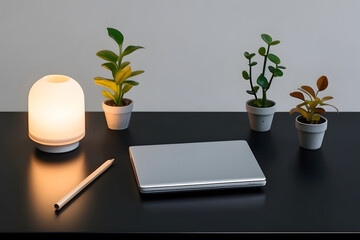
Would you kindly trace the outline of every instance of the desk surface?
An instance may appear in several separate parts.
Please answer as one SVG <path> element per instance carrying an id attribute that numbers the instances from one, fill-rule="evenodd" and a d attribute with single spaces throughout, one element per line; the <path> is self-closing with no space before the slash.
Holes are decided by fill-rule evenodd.
<path id="1" fill-rule="evenodd" d="M 153 233 L 272 232 L 360 232 L 360 177 L 360 149 L 358 136 L 360 132 L 360 113 L 327 113 L 329 122 L 322 148 L 316 151 L 304 150 L 299 147 L 298 138 L 294 123 L 294 117 L 284 112 L 275 114 L 271 131 L 263 133 L 250 131 L 247 114 L 243 112 L 205 112 L 201 113 L 187 112 L 168 113 L 162 112 L 134 112 L 128 129 L 121 131 L 108 130 L 103 112 L 86 112 L 86 134 L 78 149 L 72 152 L 63 154 L 46 154 L 35 149 L 35 144 L 27 137 L 27 113 L 9 113 L 1 112 L 0 117 L 0 144 L 0 184 L 1 188 L 0 207 L 0 233 L 36 233 L 40 232 L 91 233 Z M 141 196 L 138 192 L 129 157 L 128 149 L 129 145 L 134 145 L 232 140 L 247 140 L 267 179 L 267 185 L 261 189 L 243 189 Z M 54 210 L 54 203 L 106 160 L 115 157 L 114 165 L 90 185 L 57 214 Z"/>

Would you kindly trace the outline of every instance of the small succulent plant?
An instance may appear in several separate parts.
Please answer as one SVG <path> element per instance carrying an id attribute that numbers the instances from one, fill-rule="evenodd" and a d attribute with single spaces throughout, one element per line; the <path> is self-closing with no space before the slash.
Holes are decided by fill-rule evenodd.
<path id="1" fill-rule="evenodd" d="M 123 58 L 136 50 L 143 48 L 142 46 L 137 46 L 129 45 L 123 52 L 122 50 L 124 38 L 122 33 L 116 29 L 112 28 L 107 28 L 108 34 L 117 44 L 119 48 L 119 55 L 109 50 L 102 50 L 96 53 L 97 56 L 107 61 L 101 65 L 103 67 L 111 71 L 112 75 L 112 79 L 100 77 L 94 77 L 95 84 L 111 89 L 112 93 L 103 89 L 102 95 L 113 100 L 113 105 L 117 106 L 121 106 L 125 105 L 123 98 L 124 94 L 128 92 L 133 86 L 137 86 L 139 83 L 133 80 L 129 79 L 130 78 L 143 73 L 143 70 L 133 71 L 131 69 L 129 61 L 122 62 Z"/>
<path id="2" fill-rule="evenodd" d="M 271 102 L 267 101 L 267 96 L 266 94 L 270 87 L 274 78 L 283 76 L 283 72 L 282 69 L 286 69 L 286 67 L 280 65 L 281 61 L 279 57 L 271 53 L 270 52 L 270 46 L 278 45 L 281 42 L 278 40 L 273 41 L 271 36 L 262 33 L 261 37 L 267 45 L 265 49 L 265 47 L 260 47 L 258 51 L 259 54 L 264 57 L 262 72 L 257 78 L 256 83 L 260 86 L 255 86 L 253 82 L 252 75 L 252 67 L 258 64 L 251 59 L 257 54 L 253 53 L 245 52 L 244 55 L 248 62 L 249 70 L 248 72 L 244 70 L 242 73 L 242 75 L 245 80 L 249 80 L 251 89 L 246 91 L 249 95 L 254 95 L 254 100 L 253 104 L 258 107 L 262 107 L 262 108 L 271 106 Z M 271 75 L 270 79 L 266 78 L 265 74 L 267 59 L 268 59 L 276 66 L 268 66 L 268 70 L 270 71 Z M 262 99 L 258 98 L 257 93 L 260 87 L 262 88 Z"/>
<path id="3" fill-rule="evenodd" d="M 321 118 L 321 114 L 325 114 L 326 113 L 325 109 L 320 106 L 330 106 L 334 108 L 338 111 L 336 107 L 330 104 L 324 102 L 334 98 L 330 96 L 326 96 L 320 99 L 318 96 L 319 92 L 324 91 L 328 86 L 328 80 L 326 76 L 321 76 L 317 81 L 316 86 L 317 84 L 317 91 L 315 92 L 313 88 L 309 86 L 305 85 L 301 86 L 302 87 L 297 89 L 300 90 L 290 93 L 290 96 L 297 98 L 303 101 L 301 104 L 299 104 L 294 108 L 290 110 L 290 115 L 296 112 L 300 113 L 304 118 L 307 123 L 311 124 L 315 124 L 320 123 Z M 304 92 L 306 96 L 308 96 L 309 100 L 305 99 Z"/>

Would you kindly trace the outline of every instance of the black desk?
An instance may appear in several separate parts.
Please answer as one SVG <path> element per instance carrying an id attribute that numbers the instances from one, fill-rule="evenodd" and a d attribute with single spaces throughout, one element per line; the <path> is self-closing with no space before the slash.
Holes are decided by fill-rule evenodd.
<path id="1" fill-rule="evenodd" d="M 294 126 L 294 117 L 284 112 L 275 114 L 271 131 L 263 133 L 250 131 L 247 113 L 223 112 L 194 113 L 190 112 L 166 113 L 134 112 L 128 129 L 121 131 L 108 131 L 103 112 L 86 112 L 86 136 L 81 140 L 79 148 L 72 152 L 63 154 L 46 154 L 35 149 L 35 145 L 27 136 L 27 113 L 4 113 L 0 113 L 1 142 L 0 153 L 1 164 L 0 171 L 0 233 L 96 233 L 100 234 L 143 233 L 279 233 L 307 232 L 313 233 L 344 232 L 356 233 L 360 231 L 360 142 L 358 137 L 360 133 L 360 113 L 327 113 L 329 122 L 322 149 L 314 151 L 304 150 L 299 147 L 297 132 Z M 139 195 L 129 159 L 128 146 L 134 145 L 228 140 L 243 139 L 247 140 L 267 178 L 267 185 L 262 189 L 240 190 L 229 190 L 159 195 L 144 197 Z M 54 212 L 53 204 L 108 158 L 115 158 L 114 165 L 110 168 L 58 213 Z"/>

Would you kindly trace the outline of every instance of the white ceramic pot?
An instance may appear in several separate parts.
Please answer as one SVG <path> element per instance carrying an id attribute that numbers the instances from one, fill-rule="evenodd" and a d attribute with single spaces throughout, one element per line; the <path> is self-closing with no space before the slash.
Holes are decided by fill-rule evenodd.
<path id="1" fill-rule="evenodd" d="M 326 129 L 327 129 L 327 122 L 328 122 L 326 118 L 322 116 L 321 117 L 324 121 L 323 123 L 317 124 L 310 124 L 304 123 L 298 120 L 303 116 L 299 115 L 295 120 L 295 127 L 297 128 L 298 132 L 299 139 L 300 145 L 303 148 L 313 150 L 318 149 L 321 147 Z"/>
<path id="2" fill-rule="evenodd" d="M 129 103 L 129 104 L 125 106 L 111 106 L 106 104 L 106 102 L 111 101 L 110 99 L 106 99 L 102 102 L 102 106 L 104 111 L 107 123 L 109 129 L 116 130 L 122 130 L 128 128 L 134 103 L 131 99 L 127 99 L 125 98 L 122 100 L 130 102 Z"/>
<path id="3" fill-rule="evenodd" d="M 268 100 L 269 102 L 273 103 L 273 106 L 265 108 L 261 108 L 249 105 L 249 103 L 254 100 L 252 99 L 253 100 L 248 100 L 246 103 L 246 109 L 248 113 L 249 123 L 250 121 L 250 126 L 252 130 L 262 132 L 269 131 L 271 127 L 274 114 L 276 110 L 276 104 L 274 101 Z"/>

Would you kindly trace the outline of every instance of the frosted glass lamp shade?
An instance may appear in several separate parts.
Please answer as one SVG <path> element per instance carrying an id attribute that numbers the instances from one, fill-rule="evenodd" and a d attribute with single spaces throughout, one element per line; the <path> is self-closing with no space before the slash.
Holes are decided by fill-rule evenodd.
<path id="1" fill-rule="evenodd" d="M 35 83 L 30 90 L 28 98 L 28 119 L 29 137 L 38 144 L 37 147 L 41 150 L 47 152 L 58 153 L 70 151 L 78 147 L 80 140 L 85 136 L 85 107 L 84 94 L 80 85 L 73 79 L 67 76 L 61 75 L 49 75 L 42 78 Z"/>

